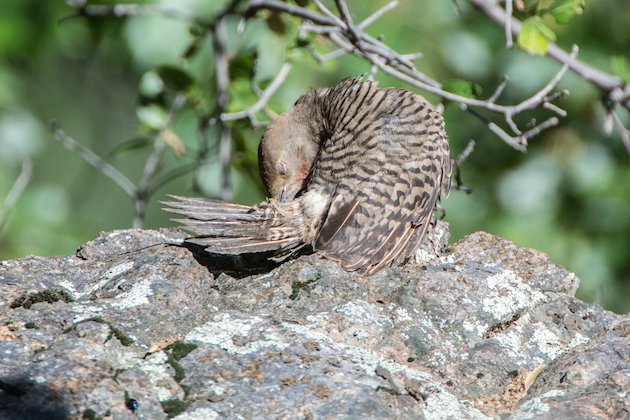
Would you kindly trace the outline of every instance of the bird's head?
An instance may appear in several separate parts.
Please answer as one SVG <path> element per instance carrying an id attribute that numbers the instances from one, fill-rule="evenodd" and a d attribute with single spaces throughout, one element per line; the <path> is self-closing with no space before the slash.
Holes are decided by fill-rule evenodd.
<path id="1" fill-rule="evenodd" d="M 317 156 L 320 142 L 319 135 L 313 125 L 313 110 L 308 111 L 306 103 L 301 97 L 293 107 L 283 114 L 267 127 L 259 145 L 258 153 L 260 174 L 269 196 L 281 202 L 292 201 L 304 187 L 307 181 L 313 164 Z"/>

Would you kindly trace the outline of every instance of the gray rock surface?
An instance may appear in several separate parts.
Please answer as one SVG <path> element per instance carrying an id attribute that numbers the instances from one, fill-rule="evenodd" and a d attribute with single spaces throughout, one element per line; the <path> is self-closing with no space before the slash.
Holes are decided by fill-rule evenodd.
<path id="1" fill-rule="evenodd" d="M 218 262 L 179 246 L 158 245 L 176 233 L 134 230 L 104 233 L 69 257 L 32 257 L 0 262 L 0 418 L 147 418 L 207 419 L 220 418 L 506 418 L 630 418 L 630 319 L 580 301 L 573 296 L 579 282 L 575 275 L 550 262 L 546 256 L 485 233 L 475 233 L 435 255 L 446 235 L 443 224 L 419 254 L 422 262 L 386 269 L 369 278 L 342 271 L 336 263 L 307 255 L 268 271 L 244 277 L 244 260 L 231 262 L 240 269 L 222 274 Z"/>

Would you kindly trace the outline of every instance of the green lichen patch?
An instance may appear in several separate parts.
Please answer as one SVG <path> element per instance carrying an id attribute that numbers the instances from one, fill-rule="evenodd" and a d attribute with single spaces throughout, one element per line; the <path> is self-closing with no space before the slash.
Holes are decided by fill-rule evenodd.
<path id="1" fill-rule="evenodd" d="M 179 383 L 185 378 L 185 372 L 179 361 L 198 347 L 196 344 L 188 343 L 177 341 L 164 348 L 168 355 L 167 363 L 169 363 L 174 370 L 174 380 Z M 180 384 L 185 394 L 188 395 L 189 391 L 189 387 Z"/>
<path id="2" fill-rule="evenodd" d="M 104 418 L 103 417 L 98 415 L 95 410 L 91 409 L 86 409 L 82 414 L 82 419 L 87 420 L 101 420 Z"/>
<path id="3" fill-rule="evenodd" d="M 167 346 L 164 350 L 170 351 L 170 355 L 177 361 L 183 358 L 198 347 L 196 344 L 189 343 L 185 343 L 180 341 L 177 341 Z"/>
<path id="4" fill-rule="evenodd" d="M 29 310 L 31 306 L 36 303 L 46 302 L 51 304 L 59 301 L 68 302 L 72 302 L 74 299 L 66 292 L 62 290 L 50 289 L 39 292 L 33 293 L 25 293 L 13 301 L 10 306 L 12 308 L 17 308 L 22 307 Z"/>
<path id="5" fill-rule="evenodd" d="M 126 347 L 131 345 L 134 341 L 134 339 L 125 334 L 123 331 L 111 325 L 110 324 L 110 329 L 112 336 L 113 336 L 117 339 L 118 339 L 121 344 Z"/>
<path id="6" fill-rule="evenodd" d="M 25 324 L 25 328 L 28 329 L 39 329 L 38 325 L 36 323 L 32 322 L 29 322 Z"/>
<path id="7" fill-rule="evenodd" d="M 114 337 L 124 346 L 129 346 L 135 342 L 133 338 L 127 335 L 120 329 L 114 326 L 110 323 L 105 320 L 101 317 L 95 316 L 77 322 L 73 325 L 63 331 L 64 335 L 72 331 L 79 325 L 88 322 L 93 322 L 105 324 L 109 325 L 110 331 L 110 335 L 108 336 L 107 341 L 113 337 Z"/>
<path id="8" fill-rule="evenodd" d="M 174 376 L 175 381 L 179 383 L 180 382 L 185 378 L 185 372 L 183 368 L 175 358 L 171 355 L 169 355 L 167 361 L 172 367 L 175 371 Z"/>
<path id="9" fill-rule="evenodd" d="M 171 399 L 169 400 L 161 401 L 162 408 L 169 418 L 175 417 L 185 411 L 189 404 L 186 402 L 179 399 Z"/>

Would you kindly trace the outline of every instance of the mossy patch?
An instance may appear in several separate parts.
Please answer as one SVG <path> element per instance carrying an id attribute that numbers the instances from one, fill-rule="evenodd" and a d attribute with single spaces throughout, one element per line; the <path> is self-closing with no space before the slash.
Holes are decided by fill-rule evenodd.
<path id="1" fill-rule="evenodd" d="M 91 409 L 86 409 L 82 414 L 82 419 L 87 420 L 101 420 L 104 418 L 103 417 L 98 415 L 95 410 Z"/>
<path id="2" fill-rule="evenodd" d="M 189 394 L 190 388 L 186 385 L 180 383 L 185 377 L 185 371 L 179 362 L 179 361 L 199 346 L 195 344 L 178 341 L 171 344 L 164 349 L 168 353 L 167 363 L 170 364 L 174 371 L 174 378 L 177 383 L 179 383 L 186 396 Z"/>
<path id="3" fill-rule="evenodd" d="M 164 350 L 170 351 L 170 355 L 177 361 L 183 358 L 198 347 L 196 344 L 189 343 L 185 343 L 180 341 L 177 341 L 167 346 Z"/>
<path id="4" fill-rule="evenodd" d="M 17 308 L 22 307 L 25 309 L 30 309 L 33 304 L 37 303 L 46 302 L 51 304 L 59 301 L 68 302 L 74 301 L 74 299 L 66 292 L 62 290 L 50 289 L 39 292 L 33 293 L 25 293 L 13 301 L 10 305 L 11 308 Z"/>
<path id="5" fill-rule="evenodd" d="M 127 335 L 120 329 L 114 326 L 110 323 L 105 320 L 101 317 L 96 316 L 82 320 L 77 322 L 73 325 L 63 331 L 64 334 L 68 333 L 72 331 L 79 325 L 88 322 L 93 322 L 105 324 L 109 326 L 110 330 L 110 334 L 107 340 L 108 340 L 114 337 L 125 347 L 130 346 L 134 342 L 133 338 Z"/>
<path id="6" fill-rule="evenodd" d="M 111 325 L 110 324 L 110 329 L 112 336 L 113 336 L 117 339 L 118 339 L 121 344 L 126 347 L 131 345 L 134 341 L 134 339 L 125 334 L 123 331 Z"/>
<path id="7" fill-rule="evenodd" d="M 169 354 L 167 361 L 172 367 L 175 371 L 174 376 L 175 381 L 179 383 L 180 382 L 185 378 L 185 372 L 183 368 L 179 363 L 173 356 Z"/>
<path id="8" fill-rule="evenodd" d="M 169 400 L 161 401 L 162 408 L 169 418 L 175 417 L 185 411 L 189 404 L 186 402 L 179 399 L 171 399 Z"/>

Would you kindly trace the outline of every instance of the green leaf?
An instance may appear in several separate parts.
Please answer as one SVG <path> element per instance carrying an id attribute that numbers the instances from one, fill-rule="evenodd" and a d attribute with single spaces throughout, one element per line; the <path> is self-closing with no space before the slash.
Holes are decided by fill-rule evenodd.
<path id="1" fill-rule="evenodd" d="M 536 5 L 536 13 L 539 14 L 545 13 L 552 5 L 554 2 L 554 0 L 537 0 Z"/>
<path id="2" fill-rule="evenodd" d="M 256 101 L 256 97 L 251 89 L 249 79 L 245 78 L 240 78 L 232 81 L 229 92 L 230 99 L 226 111 L 229 112 L 238 112 L 248 108 L 250 106 Z"/>
<path id="3" fill-rule="evenodd" d="M 109 152 L 108 156 L 114 156 L 125 153 L 125 152 L 143 149 L 153 145 L 154 142 L 152 137 L 146 136 L 139 136 L 123 142 L 118 145 L 110 152 Z"/>
<path id="4" fill-rule="evenodd" d="M 168 112 L 163 108 L 155 104 L 150 104 L 152 105 L 137 107 L 136 112 L 137 116 L 140 122 L 147 127 L 151 128 L 155 130 L 161 130 L 165 126 L 168 116 Z"/>
<path id="5" fill-rule="evenodd" d="M 194 84 L 194 80 L 190 75 L 180 68 L 173 66 L 166 65 L 159 67 L 158 74 L 162 80 L 163 80 L 167 87 L 179 91 L 185 90 Z"/>
<path id="6" fill-rule="evenodd" d="M 255 67 L 257 58 L 257 52 L 254 48 L 253 50 L 243 52 L 230 61 L 230 66 L 229 71 L 232 79 L 251 79 L 254 74 Z"/>
<path id="7" fill-rule="evenodd" d="M 538 15 L 525 20 L 522 25 L 521 29 L 518 36 L 518 43 L 520 47 L 531 54 L 543 55 L 547 52 L 549 41 L 555 41 L 555 33 L 543 23 L 542 19 Z"/>
<path id="8" fill-rule="evenodd" d="M 575 15 L 581 14 L 585 5 L 585 0 L 560 0 L 556 2 L 555 6 L 551 8 L 550 12 L 556 21 L 557 23 L 564 24 L 568 23 Z"/>
<path id="9" fill-rule="evenodd" d="M 443 90 L 461 96 L 469 98 L 477 98 L 481 93 L 481 88 L 479 85 L 472 82 L 460 79 L 450 79 L 443 82 L 442 87 Z"/>
<path id="10" fill-rule="evenodd" d="M 630 72 L 627 60 L 624 56 L 617 55 L 610 58 L 611 62 L 612 72 L 617 76 L 621 78 L 626 84 L 630 84 Z"/>
<path id="11" fill-rule="evenodd" d="M 143 74 L 140 80 L 139 87 L 139 91 L 141 95 L 148 98 L 152 98 L 157 96 L 163 92 L 164 88 L 164 83 L 161 77 L 153 70 L 149 70 Z"/>
<path id="12" fill-rule="evenodd" d="M 266 22 L 270 30 L 279 35 L 283 35 L 287 28 L 285 22 L 283 21 L 281 13 L 275 12 L 275 11 L 270 13 L 266 20 Z"/>

